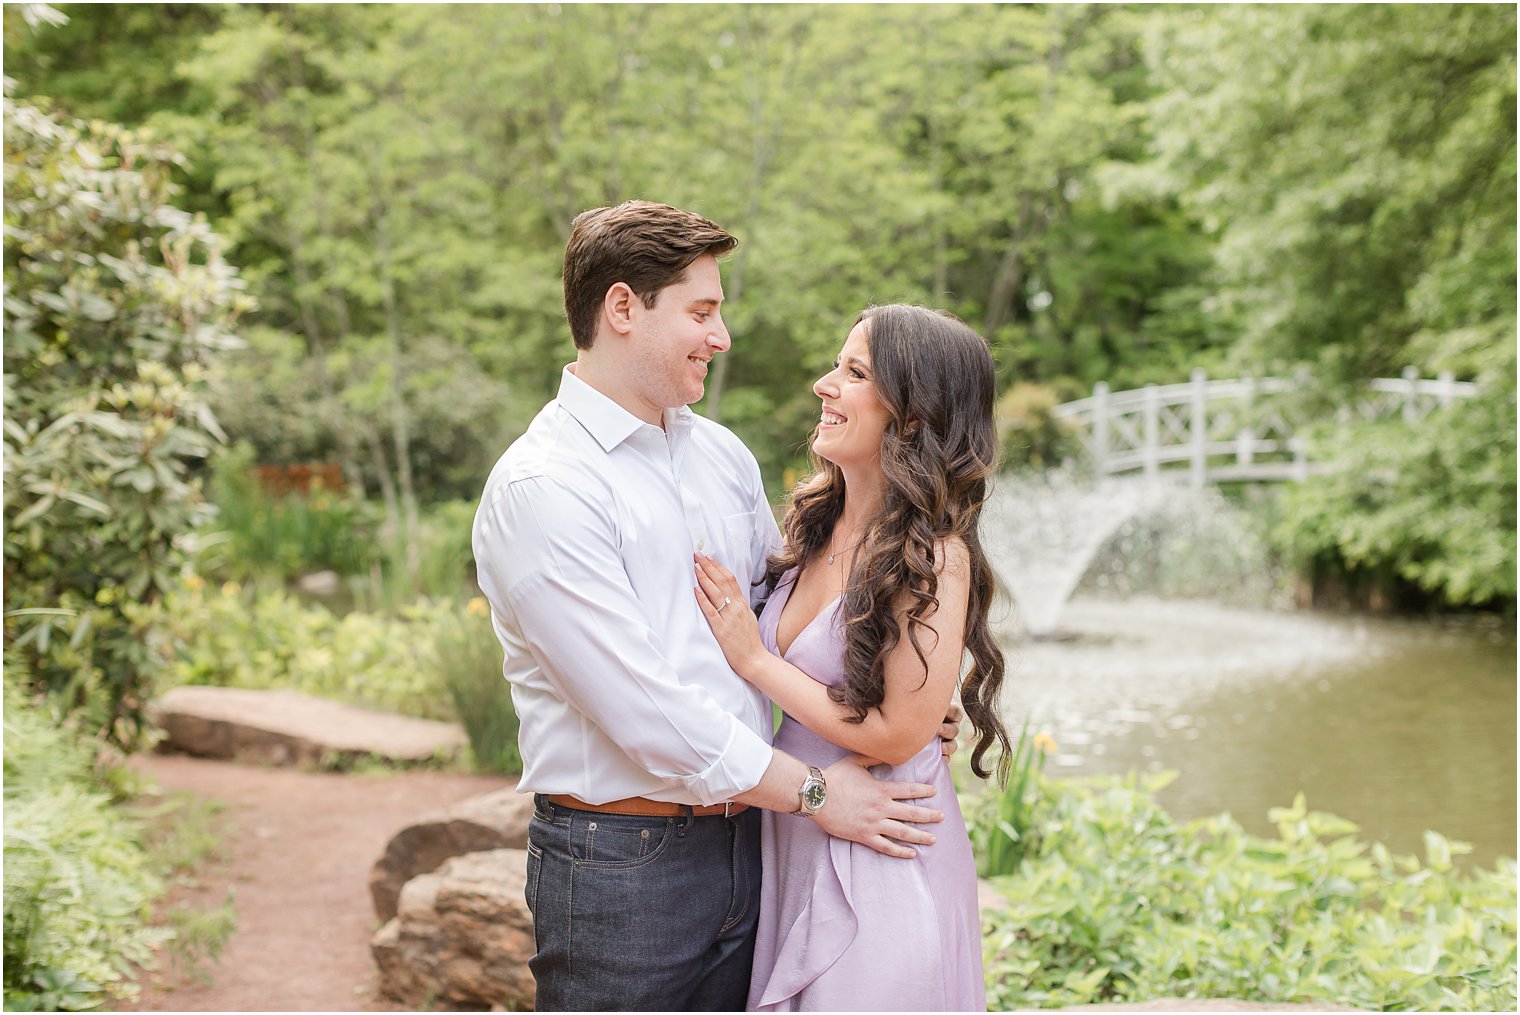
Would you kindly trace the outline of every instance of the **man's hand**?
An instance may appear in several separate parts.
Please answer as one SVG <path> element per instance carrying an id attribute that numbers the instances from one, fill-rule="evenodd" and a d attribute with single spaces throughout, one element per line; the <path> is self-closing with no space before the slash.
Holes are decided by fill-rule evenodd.
<path id="1" fill-rule="evenodd" d="M 830 835 L 860 843 L 886 855 L 907 859 L 915 857 L 915 851 L 901 843 L 932 845 L 936 837 L 916 825 L 941 822 L 944 816 L 940 811 L 904 802 L 934 795 L 935 787 L 926 784 L 879 781 L 866 769 L 880 762 L 858 755 L 852 755 L 824 769 L 828 801 L 813 819 Z"/>
<path id="2" fill-rule="evenodd" d="M 941 742 L 942 756 L 947 758 L 954 754 L 958 748 L 958 737 L 960 730 L 960 723 L 964 718 L 965 714 L 963 708 L 958 700 L 952 700 L 943 723 L 939 731 Z"/>

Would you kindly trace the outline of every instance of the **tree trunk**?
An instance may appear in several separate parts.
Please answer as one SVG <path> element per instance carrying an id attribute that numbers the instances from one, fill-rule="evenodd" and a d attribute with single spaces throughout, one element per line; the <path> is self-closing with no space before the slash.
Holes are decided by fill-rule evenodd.
<path id="1" fill-rule="evenodd" d="M 310 295 L 311 274 L 304 259 L 299 230 L 283 217 L 281 222 L 287 232 L 278 240 L 288 252 L 296 287 L 300 318 L 306 334 L 307 355 L 317 373 L 325 411 L 329 412 L 334 423 L 340 468 L 350 489 L 361 497 L 364 490 L 358 443 L 345 415 L 325 360 L 326 344 L 317 305 Z M 291 143 L 301 145 L 301 153 L 309 165 L 317 161 L 316 133 L 312 120 L 308 116 L 299 123 L 299 140 Z M 323 189 L 319 186 L 312 191 L 317 221 L 317 238 L 327 238 L 330 232 Z M 332 340 L 336 345 L 348 332 L 347 309 L 340 296 L 335 302 L 337 328 Z M 298 50 L 292 53 L 293 77 L 298 87 L 309 88 L 305 62 Z M 274 107 L 282 97 L 272 83 L 266 81 L 261 90 L 267 108 Z M 330 252 L 327 256 L 327 278 L 335 277 L 333 258 Z"/>
<path id="2" fill-rule="evenodd" d="M 324 411 L 335 423 L 340 468 L 350 489 L 362 495 L 362 477 L 357 460 L 357 450 L 352 432 L 342 419 L 342 410 L 331 375 L 325 360 L 325 345 L 316 308 L 309 295 L 310 274 L 293 242 L 290 261 L 298 294 L 299 313 L 307 341 L 307 357 L 317 375 Z"/>
<path id="3" fill-rule="evenodd" d="M 378 480 L 387 517 L 394 523 L 401 517 L 397 493 L 379 432 L 372 428 L 366 428 L 364 432 L 365 442 L 369 449 L 371 458 Z"/>
<path id="4" fill-rule="evenodd" d="M 762 211 L 765 180 L 775 147 L 775 126 L 767 123 L 765 97 L 757 75 L 747 75 L 751 133 L 751 157 L 748 200 L 745 211 L 737 227 L 743 229 L 758 221 Z M 714 369 L 708 379 L 704 408 L 706 416 L 716 422 L 721 420 L 721 408 L 729 365 L 729 354 L 716 357 Z M 744 291 L 744 277 L 749 247 L 741 243 L 729 272 L 725 295 L 730 306 L 738 304 Z M 756 34 L 757 22 L 749 8 L 745 8 L 746 40 L 752 53 L 757 45 Z M 756 66 L 764 66 L 764 61 L 756 61 Z"/>
<path id="5" fill-rule="evenodd" d="M 384 209 L 377 209 L 374 218 L 379 259 L 382 300 L 386 323 L 387 348 L 391 363 L 388 373 L 387 394 L 396 466 L 396 472 L 405 543 L 405 565 L 408 577 L 414 579 L 420 570 L 419 522 L 418 509 L 410 456 L 410 419 L 402 388 L 402 340 L 387 220 Z"/>
<path id="6" fill-rule="evenodd" d="M 1019 208 L 1014 220 L 1012 233 L 991 284 L 986 306 L 983 334 L 989 341 L 993 341 L 995 333 L 1012 315 L 1013 304 L 1023 284 L 1023 259 L 1028 236 L 1031 200 L 1027 194 L 1020 197 Z"/>

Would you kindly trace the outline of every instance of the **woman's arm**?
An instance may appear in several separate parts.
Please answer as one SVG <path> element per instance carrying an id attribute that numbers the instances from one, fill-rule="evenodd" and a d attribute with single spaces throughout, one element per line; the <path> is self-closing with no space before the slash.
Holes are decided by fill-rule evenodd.
<path id="1" fill-rule="evenodd" d="M 963 542 L 954 539 L 937 547 L 939 608 L 924 618 L 927 629 L 919 629 L 929 669 L 927 675 L 910 642 L 904 607 L 899 611 L 901 638 L 885 662 L 885 699 L 859 723 L 848 722 L 851 712 L 828 697 L 827 686 L 764 649 L 753 613 L 731 607 L 745 603 L 734 577 L 711 559 L 697 558 L 698 601 L 728 659 L 739 675 L 765 692 L 792 717 L 818 735 L 842 747 L 891 764 L 901 764 L 917 754 L 940 730 L 960 675 L 965 614 L 969 597 L 969 556 Z M 731 606 L 718 609 L 726 595 Z"/>

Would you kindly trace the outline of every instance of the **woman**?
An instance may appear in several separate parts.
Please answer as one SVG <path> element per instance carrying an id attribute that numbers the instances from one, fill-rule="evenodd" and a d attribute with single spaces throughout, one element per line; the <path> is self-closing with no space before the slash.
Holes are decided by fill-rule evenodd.
<path id="1" fill-rule="evenodd" d="M 918 803 L 945 812 L 934 842 L 899 860 L 826 835 L 809 818 L 766 812 L 763 828 L 765 875 L 749 1007 L 761 1010 L 985 1010 L 974 862 L 936 732 L 956 689 L 977 736 L 972 769 L 985 779 L 984 756 L 996 742 L 1006 771 L 1009 741 L 995 710 L 1004 664 L 986 623 L 994 582 L 979 542 L 978 519 L 997 454 L 992 415 L 994 371 L 985 340 L 949 314 L 901 305 L 867 308 L 850 331 L 833 369 L 813 385 L 824 406 L 812 443 L 815 473 L 794 489 L 785 522 L 786 545 L 770 560 L 765 580 L 769 597 L 759 618 L 720 604 L 744 601 L 744 591 L 720 564 L 697 557 L 698 601 L 736 672 L 768 694 L 785 712 L 775 746 L 820 769 L 852 752 L 890 765 L 882 777 L 935 784 L 939 793 Z M 961 680 L 963 656 L 969 650 L 972 665 Z"/>

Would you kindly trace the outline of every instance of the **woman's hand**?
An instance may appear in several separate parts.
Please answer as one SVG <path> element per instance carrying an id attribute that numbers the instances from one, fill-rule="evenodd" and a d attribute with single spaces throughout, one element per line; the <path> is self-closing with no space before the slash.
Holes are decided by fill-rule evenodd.
<path id="1" fill-rule="evenodd" d="M 697 584 L 695 591 L 697 601 L 729 663 L 741 677 L 748 679 L 747 672 L 753 672 L 752 661 L 768 654 L 760 638 L 758 620 L 748 605 L 748 597 L 732 573 L 714 559 L 698 554 L 694 556 Z"/>

